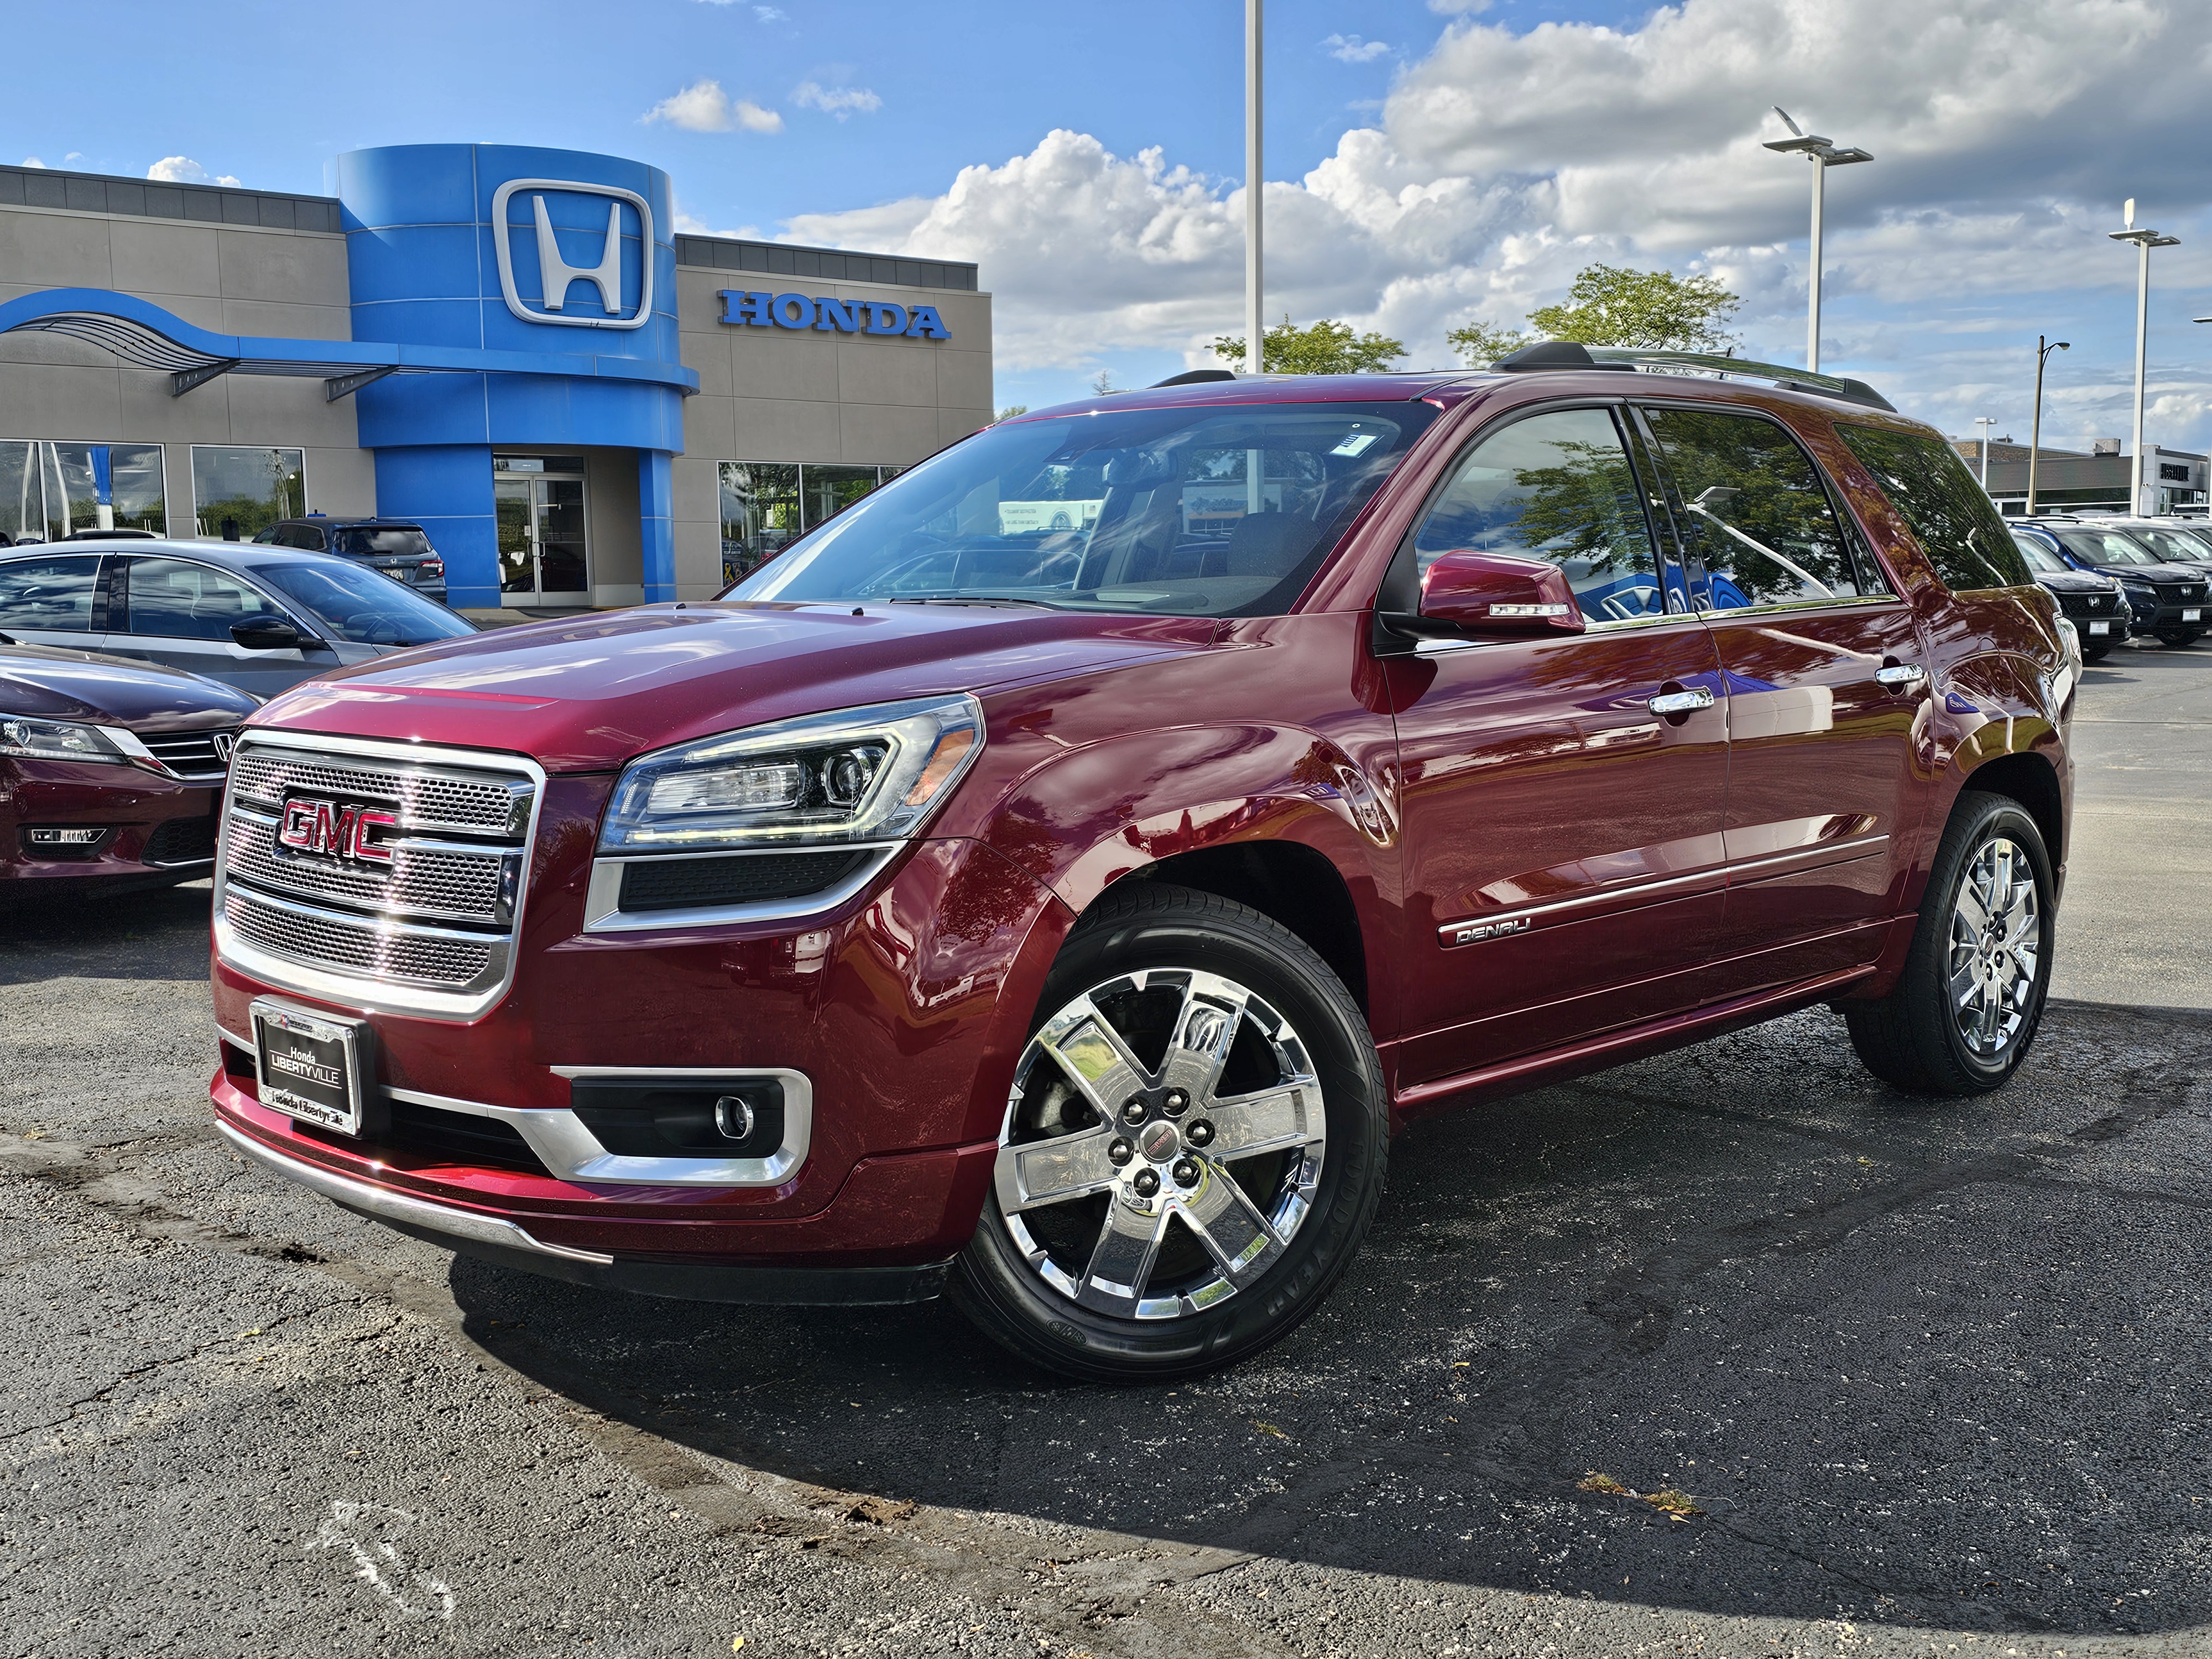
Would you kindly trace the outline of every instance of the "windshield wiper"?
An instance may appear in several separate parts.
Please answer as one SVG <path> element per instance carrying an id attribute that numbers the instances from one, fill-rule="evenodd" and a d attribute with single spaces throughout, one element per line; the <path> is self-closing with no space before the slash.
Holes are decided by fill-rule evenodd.
<path id="1" fill-rule="evenodd" d="M 897 595 L 879 602 L 902 604 L 972 605 L 976 605 L 1039 608 L 1056 611 L 1062 608 L 1048 602 L 1028 599 L 982 594 L 933 594 L 929 595 Z M 863 598 L 862 603 L 870 602 Z"/>

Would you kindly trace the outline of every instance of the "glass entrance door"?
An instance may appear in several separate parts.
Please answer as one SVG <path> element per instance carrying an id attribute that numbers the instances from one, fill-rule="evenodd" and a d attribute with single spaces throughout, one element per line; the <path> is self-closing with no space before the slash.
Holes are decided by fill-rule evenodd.
<path id="1" fill-rule="evenodd" d="M 501 602 L 519 605 L 586 605 L 591 602 L 584 479 L 580 477 L 503 473 L 495 475 L 495 489 Z"/>

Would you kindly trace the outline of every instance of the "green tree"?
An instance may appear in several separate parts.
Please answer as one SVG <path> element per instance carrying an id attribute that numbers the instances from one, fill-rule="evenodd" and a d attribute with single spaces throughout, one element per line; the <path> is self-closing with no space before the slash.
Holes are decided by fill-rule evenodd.
<path id="1" fill-rule="evenodd" d="M 1740 304 L 1739 298 L 1711 277 L 1700 275 L 1683 278 L 1666 271 L 1647 272 L 1595 264 L 1577 274 L 1564 301 L 1528 313 L 1528 321 L 1545 338 L 1590 344 L 1678 350 L 1719 351 L 1733 343 L 1724 325 Z"/>
<path id="2" fill-rule="evenodd" d="M 1469 366 L 1491 363 L 1531 343 L 1530 338 L 1521 331 L 1478 321 L 1449 331 L 1446 337 L 1449 343 Z"/>
<path id="3" fill-rule="evenodd" d="M 1334 374 L 1386 371 L 1407 352 L 1402 342 L 1374 331 L 1358 335 L 1350 325 L 1325 318 L 1304 329 L 1296 326 L 1286 315 L 1282 323 L 1267 327 L 1263 336 L 1265 369 L 1274 373 Z M 1244 337 L 1218 337 L 1213 346 L 1217 356 L 1241 366 L 1247 354 Z"/>
<path id="4" fill-rule="evenodd" d="M 1010 420 L 1028 412 L 1030 406 L 1023 404 L 1012 404 L 1000 409 L 998 412 L 995 421 L 1001 422 Z"/>

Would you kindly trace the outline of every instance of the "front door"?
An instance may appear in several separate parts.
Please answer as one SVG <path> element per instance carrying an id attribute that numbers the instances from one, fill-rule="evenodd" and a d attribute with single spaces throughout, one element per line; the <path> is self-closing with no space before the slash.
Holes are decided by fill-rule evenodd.
<path id="1" fill-rule="evenodd" d="M 1401 1086 L 1415 1086 L 1695 1005 L 1723 912 L 1723 819 L 1729 765 L 1721 674 L 1710 629 L 1687 608 L 1679 568 L 1662 562 L 1613 408 L 1543 410 L 1481 436 L 1460 460 L 1392 571 L 1393 585 L 1441 552 L 1462 547 L 1547 559 L 1565 569 L 1585 618 L 1585 634 L 1522 641 L 1436 642 L 1389 660 L 1401 769 L 1407 1023 L 1396 1060 Z M 1386 609 L 1411 603 L 1386 589 Z"/>
<path id="2" fill-rule="evenodd" d="M 591 604 L 585 487 L 581 476 L 501 473 L 495 477 L 501 603 L 512 606 L 587 606 Z"/>
<path id="3" fill-rule="evenodd" d="M 1915 763 L 1916 730 L 1930 694 L 1913 617 L 1832 495 L 1812 457 L 1781 422 L 1754 410 L 1654 405 L 1641 411 L 1659 453 L 1669 506 L 1693 556 L 1692 587 L 1705 605 L 1727 678 L 1731 757 L 1725 836 L 1730 874 L 1723 948 L 1711 991 L 1723 998 L 1855 968 L 1878 956 L 1888 918 L 1901 909 L 1927 786 Z"/>

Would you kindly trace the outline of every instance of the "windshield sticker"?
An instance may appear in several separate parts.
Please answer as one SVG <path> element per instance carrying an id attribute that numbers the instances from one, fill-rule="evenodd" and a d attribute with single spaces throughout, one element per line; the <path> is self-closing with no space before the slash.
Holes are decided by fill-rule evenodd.
<path id="1" fill-rule="evenodd" d="M 1359 455 L 1378 441 L 1378 434 L 1361 432 L 1348 436 L 1330 452 L 1333 455 L 1355 457 Z"/>

